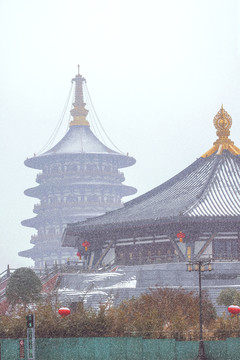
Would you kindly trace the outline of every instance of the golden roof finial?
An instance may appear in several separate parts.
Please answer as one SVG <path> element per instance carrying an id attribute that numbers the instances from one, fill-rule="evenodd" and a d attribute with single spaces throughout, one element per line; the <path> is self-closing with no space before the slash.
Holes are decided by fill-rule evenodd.
<path id="1" fill-rule="evenodd" d="M 70 112 L 74 119 L 70 122 L 70 126 L 90 126 L 88 121 L 86 119 L 88 112 L 88 111 L 85 107 L 86 104 L 84 103 L 83 92 L 83 83 L 85 80 L 80 73 L 80 65 L 78 65 L 78 73 L 72 81 L 74 81 L 76 85 L 75 86 L 75 101 L 73 104 L 74 107 Z"/>
<path id="2" fill-rule="evenodd" d="M 234 155 L 239 155 L 240 153 L 240 149 L 233 144 L 235 143 L 228 138 L 230 134 L 230 130 L 232 123 L 232 119 L 231 117 L 223 107 L 223 104 L 220 109 L 216 115 L 213 120 L 214 125 L 217 130 L 216 134 L 219 138 L 214 142 L 213 147 L 204 154 L 203 153 L 202 157 L 207 157 L 211 155 L 217 151 L 217 155 L 221 155 L 224 149 L 229 151 Z"/>
<path id="3" fill-rule="evenodd" d="M 230 135 L 230 131 L 229 130 L 231 127 L 232 123 L 232 119 L 230 115 L 226 112 L 222 104 L 221 108 L 216 115 L 213 120 L 214 125 L 217 130 L 217 134 L 219 137 L 219 139 L 226 139 Z"/>

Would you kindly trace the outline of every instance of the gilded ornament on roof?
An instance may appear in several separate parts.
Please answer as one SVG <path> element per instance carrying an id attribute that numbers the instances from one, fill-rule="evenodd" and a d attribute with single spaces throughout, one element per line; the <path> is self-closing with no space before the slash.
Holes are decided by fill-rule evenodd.
<path id="1" fill-rule="evenodd" d="M 221 108 L 216 115 L 213 120 L 215 128 L 217 129 L 217 134 L 219 137 L 223 136 L 227 136 L 227 138 L 230 134 L 230 132 L 229 130 L 231 127 L 232 123 L 232 119 L 231 117 L 223 107 L 222 105 Z"/>
<path id="2" fill-rule="evenodd" d="M 224 109 L 222 105 L 221 108 L 215 116 L 213 120 L 214 125 L 217 130 L 216 134 L 217 134 L 218 138 L 214 143 L 212 148 L 208 150 L 205 154 L 202 155 L 203 158 L 208 157 L 215 153 L 218 155 L 222 155 L 224 149 L 229 151 L 234 155 L 240 155 L 240 150 L 236 145 L 235 147 L 234 142 L 229 139 L 231 124 L 232 126 L 232 119 L 225 109 Z"/>
<path id="3" fill-rule="evenodd" d="M 73 117 L 73 119 L 70 123 L 69 125 L 72 126 L 89 126 L 89 122 L 86 118 L 88 114 L 88 110 L 85 107 L 84 99 L 83 94 L 83 84 L 86 80 L 79 73 L 79 65 L 78 67 L 78 74 L 72 79 L 72 83 L 73 81 L 76 83 L 75 92 L 75 101 L 73 104 L 73 108 L 70 112 Z"/>

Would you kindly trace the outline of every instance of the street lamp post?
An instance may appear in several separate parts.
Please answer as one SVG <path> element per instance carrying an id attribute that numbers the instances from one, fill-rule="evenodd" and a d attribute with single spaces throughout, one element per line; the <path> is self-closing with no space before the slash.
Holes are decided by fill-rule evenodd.
<path id="1" fill-rule="evenodd" d="M 199 347 L 197 360 L 207 360 L 207 358 L 205 354 L 205 351 L 203 337 L 202 324 L 203 326 L 202 311 L 202 289 L 201 278 L 201 274 L 206 268 L 209 272 L 210 271 L 212 270 L 212 266 L 210 262 L 210 260 L 194 260 L 189 262 L 187 265 L 187 269 L 189 272 L 194 271 L 192 270 L 198 271 L 199 285 Z M 204 267 L 207 266 L 207 268 Z"/>

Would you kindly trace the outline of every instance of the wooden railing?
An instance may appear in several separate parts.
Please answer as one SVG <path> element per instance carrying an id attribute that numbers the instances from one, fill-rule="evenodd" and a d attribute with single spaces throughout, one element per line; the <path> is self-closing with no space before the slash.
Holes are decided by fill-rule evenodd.
<path id="1" fill-rule="evenodd" d="M 36 182 L 41 183 L 42 179 L 46 178 L 47 179 L 53 177 L 57 177 L 66 178 L 74 176 L 80 176 L 84 178 L 86 176 L 95 176 L 93 177 L 100 176 L 100 177 L 107 176 L 113 178 L 115 178 L 121 182 L 125 181 L 124 173 L 119 171 L 115 172 L 105 171 L 97 170 L 99 171 L 90 171 L 88 170 L 84 171 L 80 170 L 82 171 L 78 171 L 72 172 L 74 171 L 65 172 L 61 171 L 61 172 L 38 173 L 36 177 Z"/>
<path id="2" fill-rule="evenodd" d="M 57 208 L 62 208 L 64 211 L 64 208 L 70 208 L 79 207 L 84 208 L 95 207 L 95 208 L 99 207 L 103 208 L 110 207 L 112 208 L 112 210 L 116 208 L 117 210 L 121 204 L 121 202 L 117 203 L 108 201 L 107 202 L 101 201 L 94 201 L 96 202 L 90 201 L 85 201 L 87 202 L 81 201 L 77 201 L 75 202 L 56 202 L 45 204 L 35 204 L 34 207 L 33 211 L 38 214 L 39 210 L 41 210 Z"/>

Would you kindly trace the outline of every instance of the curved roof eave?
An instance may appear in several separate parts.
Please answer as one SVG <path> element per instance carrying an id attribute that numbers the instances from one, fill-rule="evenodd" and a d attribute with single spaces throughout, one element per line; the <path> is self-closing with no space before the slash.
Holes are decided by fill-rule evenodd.
<path id="1" fill-rule="evenodd" d="M 31 158 L 27 158 L 24 162 L 24 164 L 28 167 L 41 170 L 45 167 L 47 163 L 53 163 L 57 161 L 60 161 L 68 159 L 72 161 L 75 158 L 79 162 L 80 158 L 98 156 L 102 158 L 106 157 L 107 160 L 111 160 L 117 162 L 118 164 L 118 168 L 122 168 L 129 167 L 135 164 L 136 162 L 135 158 L 131 157 L 131 156 L 115 153 L 87 153 L 81 152 L 83 153 L 77 153 L 55 154 L 49 154 L 37 156 L 35 156 Z"/>
<path id="2" fill-rule="evenodd" d="M 240 216 L 231 217 L 231 220 L 226 222 L 226 216 L 218 216 L 210 218 L 206 216 L 192 217 L 192 218 L 184 216 L 174 216 L 176 217 L 171 217 L 154 220 L 136 221 L 129 221 L 118 223 L 112 223 L 94 226 L 95 225 L 90 224 L 91 219 L 76 223 L 68 224 L 66 229 L 64 231 L 62 239 L 62 246 L 65 247 L 71 246 L 76 247 L 79 239 L 82 240 L 86 238 L 98 240 L 101 238 L 105 240 L 122 238 L 127 237 L 141 236 L 143 229 L 145 234 L 152 235 L 158 230 L 161 229 L 167 235 L 175 234 L 183 228 L 186 228 L 194 226 L 194 231 L 200 231 L 204 232 L 217 229 L 218 232 L 233 231 L 233 226 L 236 232 L 240 230 Z"/>
<path id="3" fill-rule="evenodd" d="M 210 221 L 226 221 L 226 219 L 233 219 L 235 220 L 240 218 L 240 211 L 235 210 L 234 214 L 227 212 L 231 202 L 240 202 L 240 165 L 239 158 L 225 149 L 221 157 L 215 153 L 209 157 L 197 159 L 194 163 L 169 180 L 150 191 L 126 203 L 123 208 L 108 213 L 99 217 L 90 219 L 78 224 L 69 225 L 65 234 L 72 231 L 74 227 L 79 234 L 82 231 L 90 233 L 97 230 L 99 231 L 104 228 L 104 230 L 121 228 L 123 226 L 137 226 L 141 225 L 163 223 L 169 221 L 173 222 L 180 221 L 186 221 L 190 223 L 204 219 Z M 194 214 L 192 209 L 196 209 L 202 203 L 209 207 L 210 201 L 215 202 L 207 211 Z M 239 187 L 234 190 L 232 182 L 228 181 L 227 175 L 232 176 L 229 166 L 229 162 L 234 169 L 235 184 L 239 184 Z M 227 187 L 231 188 L 228 192 Z"/>
<path id="4" fill-rule="evenodd" d="M 90 188 L 94 185 L 96 187 L 105 187 L 109 188 L 109 187 L 117 189 L 121 192 L 121 196 L 125 196 L 134 195 L 137 191 L 137 189 L 131 186 L 119 183 L 120 184 L 114 184 L 95 182 L 91 182 L 93 183 L 87 182 L 83 183 L 85 182 L 76 183 L 78 182 L 74 182 L 65 186 L 69 188 L 77 186 L 79 187 Z M 45 195 L 46 191 L 47 188 L 51 189 L 52 185 L 50 183 L 47 187 L 47 185 L 40 185 L 25 190 L 24 193 L 27 196 L 37 198 L 41 198 L 41 195 Z M 59 186 L 60 189 L 63 186 Z M 55 187 L 58 188 L 57 184 Z"/>
<path id="5" fill-rule="evenodd" d="M 66 134 L 54 147 L 42 154 L 31 158 L 25 161 L 25 165 L 33 168 L 40 169 L 48 162 L 55 161 L 59 159 L 71 157 L 71 161 L 75 156 L 79 161 L 79 157 L 88 156 L 96 156 L 107 157 L 107 158 L 118 162 L 119 167 L 127 167 L 133 165 L 136 161 L 133 157 L 129 157 L 129 156 L 113 150 L 104 145 L 92 132 L 89 126 L 71 126 Z"/>

